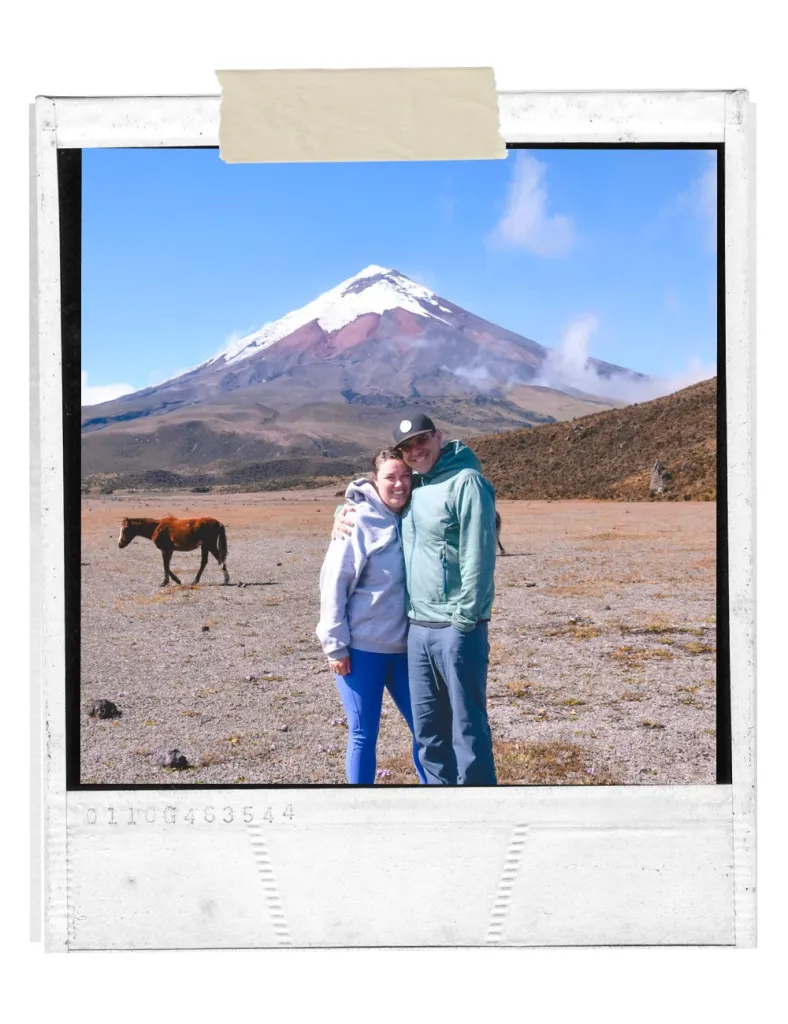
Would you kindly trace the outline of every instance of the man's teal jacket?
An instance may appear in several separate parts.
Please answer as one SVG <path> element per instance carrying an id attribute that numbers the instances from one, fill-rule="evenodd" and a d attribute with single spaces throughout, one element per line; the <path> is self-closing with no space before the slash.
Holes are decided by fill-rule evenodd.
<path id="1" fill-rule="evenodd" d="M 494 597 L 494 574 L 496 553 L 494 489 L 482 474 L 479 461 L 473 452 L 459 440 L 445 444 L 433 469 L 425 475 L 414 474 L 414 487 L 411 502 L 403 517 L 402 532 L 410 620 L 425 622 L 448 622 L 463 632 L 470 632 L 479 621 L 490 619 Z"/>

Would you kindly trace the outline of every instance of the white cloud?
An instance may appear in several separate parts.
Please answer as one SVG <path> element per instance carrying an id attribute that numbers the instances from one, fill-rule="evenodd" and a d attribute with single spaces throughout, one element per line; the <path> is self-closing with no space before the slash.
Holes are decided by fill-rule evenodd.
<path id="1" fill-rule="evenodd" d="M 500 382 L 492 375 L 480 358 L 468 364 L 456 366 L 441 365 L 440 370 L 448 373 L 458 378 L 473 389 L 485 391 L 492 387 L 498 386 Z"/>
<path id="2" fill-rule="evenodd" d="M 572 218 L 562 214 L 549 214 L 548 209 L 548 196 L 545 180 L 547 166 L 526 152 L 518 152 L 515 156 L 506 209 L 499 222 L 488 237 L 489 244 L 501 247 L 525 249 L 540 257 L 554 258 L 566 255 L 574 245 L 576 234 Z"/>
<path id="3" fill-rule="evenodd" d="M 82 406 L 88 406 L 110 401 L 135 391 L 134 387 L 128 384 L 112 384 L 88 386 L 88 373 L 82 370 L 81 377 L 81 400 Z"/>
<path id="4" fill-rule="evenodd" d="M 565 329 L 560 344 L 550 351 L 538 375 L 530 383 L 563 390 L 569 388 L 595 395 L 629 403 L 648 401 L 671 393 L 717 375 L 716 365 L 704 362 L 696 357 L 691 357 L 686 368 L 666 378 L 651 377 L 643 379 L 633 375 L 618 375 L 608 378 L 600 375 L 589 361 L 588 342 L 600 323 L 595 314 L 586 314 L 573 319 Z"/>

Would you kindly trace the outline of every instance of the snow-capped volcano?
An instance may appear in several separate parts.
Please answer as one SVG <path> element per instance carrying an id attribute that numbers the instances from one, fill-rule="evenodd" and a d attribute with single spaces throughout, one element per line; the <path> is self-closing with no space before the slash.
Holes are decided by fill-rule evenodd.
<path id="1" fill-rule="evenodd" d="M 391 439 L 392 424 L 404 408 L 425 410 L 453 438 L 500 431 L 578 415 L 619 404 L 604 397 L 606 383 L 616 378 L 638 376 L 625 369 L 588 358 L 589 377 L 600 384 L 593 395 L 557 382 L 545 387 L 542 375 L 552 350 L 476 315 L 391 268 L 372 264 L 310 302 L 236 342 L 193 369 L 159 385 L 83 410 L 83 471 L 112 472 L 118 463 L 139 469 L 211 466 L 224 462 L 280 465 L 283 475 L 315 475 L 317 465 L 347 466 L 341 459 L 358 458 Z"/>
<path id="2" fill-rule="evenodd" d="M 370 265 L 354 276 L 342 282 L 306 305 L 264 326 L 252 334 L 233 343 L 212 359 L 200 366 L 207 366 L 223 359 L 226 365 L 238 362 L 260 352 L 310 323 L 316 323 L 326 335 L 336 332 L 360 317 L 372 313 L 379 315 L 398 308 L 451 325 L 444 315 L 450 311 L 433 292 L 411 280 L 396 270 Z"/>

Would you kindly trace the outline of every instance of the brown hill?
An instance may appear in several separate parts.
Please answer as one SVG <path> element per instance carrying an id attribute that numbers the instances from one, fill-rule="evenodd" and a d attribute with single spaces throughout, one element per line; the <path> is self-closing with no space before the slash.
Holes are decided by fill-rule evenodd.
<path id="1" fill-rule="evenodd" d="M 651 471 L 656 460 L 660 460 L 671 475 L 666 494 L 659 496 L 669 500 L 715 500 L 717 487 L 717 379 L 713 378 L 656 400 L 585 416 L 573 421 L 472 438 L 469 443 L 478 455 L 498 497 L 509 499 L 582 499 L 649 500 Z"/>

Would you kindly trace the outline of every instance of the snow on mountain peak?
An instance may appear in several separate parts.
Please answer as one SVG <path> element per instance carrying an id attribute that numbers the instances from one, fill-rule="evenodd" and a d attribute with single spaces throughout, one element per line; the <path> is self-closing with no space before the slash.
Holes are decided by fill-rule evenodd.
<path id="1" fill-rule="evenodd" d="M 360 316 L 371 313 L 381 314 L 391 309 L 401 308 L 426 318 L 433 318 L 448 323 L 437 311 L 449 312 L 433 292 L 396 271 L 376 265 L 370 265 L 306 305 L 263 327 L 254 333 L 231 344 L 210 362 L 215 362 L 223 357 L 226 364 L 234 363 L 256 354 L 307 324 L 316 320 L 325 332 L 330 333 L 337 331 Z"/>
<path id="2" fill-rule="evenodd" d="M 385 268 L 374 264 L 366 267 L 352 278 L 349 280 L 352 281 L 359 280 L 368 277 L 390 274 L 395 272 L 390 268 Z"/>

